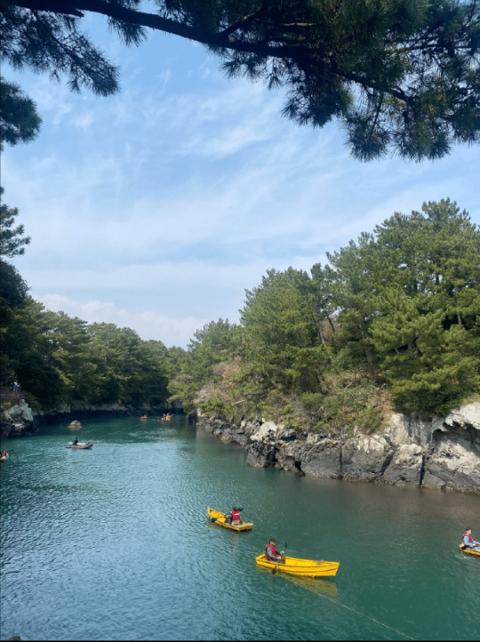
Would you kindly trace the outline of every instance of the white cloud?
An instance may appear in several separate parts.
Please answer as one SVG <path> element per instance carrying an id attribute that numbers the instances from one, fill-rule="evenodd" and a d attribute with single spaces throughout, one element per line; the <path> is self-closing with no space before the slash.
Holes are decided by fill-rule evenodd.
<path id="1" fill-rule="evenodd" d="M 92 111 L 88 111 L 73 118 L 72 121 L 75 126 L 84 131 L 88 130 L 94 122 L 94 117 Z"/>

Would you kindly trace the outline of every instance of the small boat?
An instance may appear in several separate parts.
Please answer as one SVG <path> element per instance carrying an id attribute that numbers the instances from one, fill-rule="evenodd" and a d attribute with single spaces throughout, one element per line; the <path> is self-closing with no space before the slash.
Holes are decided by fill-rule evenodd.
<path id="1" fill-rule="evenodd" d="M 459 545 L 459 549 L 460 549 L 462 553 L 469 555 L 480 557 L 480 550 L 477 550 L 466 547 L 465 548 L 463 543 Z"/>
<path id="2" fill-rule="evenodd" d="M 143 415 L 139 417 L 140 421 L 146 421 L 148 420 L 148 416 L 147 415 Z"/>
<path id="3" fill-rule="evenodd" d="M 243 522 L 239 524 L 231 524 L 227 521 L 227 517 L 225 513 L 216 510 L 209 507 L 207 511 L 210 522 L 217 525 L 234 531 L 239 532 L 250 530 L 253 528 L 253 523 L 249 522 Z"/>
<path id="4" fill-rule="evenodd" d="M 76 420 L 72 420 L 68 426 L 69 429 L 79 429 L 82 427 L 80 421 Z"/>
<path id="5" fill-rule="evenodd" d="M 9 455 L 8 451 L 4 451 L 0 456 L 0 463 L 6 462 L 9 457 Z"/>
<path id="6" fill-rule="evenodd" d="M 65 446 L 67 447 L 65 448 L 78 449 L 90 449 L 94 446 L 92 442 L 79 442 L 76 444 L 72 443 L 74 442 L 69 442 L 69 444 Z"/>
<path id="7" fill-rule="evenodd" d="M 313 560 L 290 557 L 286 556 L 284 563 L 279 563 L 273 562 L 267 559 L 264 554 L 256 555 L 256 564 L 261 567 L 269 569 L 275 572 L 280 572 L 298 576 L 309 577 L 335 577 L 341 564 L 333 561 Z"/>

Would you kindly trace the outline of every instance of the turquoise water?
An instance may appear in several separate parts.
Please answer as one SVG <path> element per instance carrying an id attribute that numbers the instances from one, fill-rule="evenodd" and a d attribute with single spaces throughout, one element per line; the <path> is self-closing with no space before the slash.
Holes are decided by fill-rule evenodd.
<path id="1" fill-rule="evenodd" d="M 480 559 L 460 554 L 457 547 L 463 527 L 469 526 L 480 536 L 480 499 L 474 496 L 311 479 L 280 471 L 248 468 L 243 450 L 223 444 L 176 416 L 171 425 L 127 419 L 84 422 L 78 438 L 95 442 L 91 451 L 72 451 L 63 447 L 73 435 L 64 425 L 46 428 L 37 436 L 2 443 L 16 452 L 0 469 L 1 527 L 1 638 L 102 640 L 195 639 L 321 640 L 340 639 L 480 639 Z M 254 557 L 271 535 L 292 555 L 341 561 L 340 571 L 335 579 L 303 580 L 269 573 L 256 567 Z M 206 506 L 228 509 L 234 502 L 243 505 L 243 515 L 256 523 L 253 531 L 239 534 L 207 524 Z"/>

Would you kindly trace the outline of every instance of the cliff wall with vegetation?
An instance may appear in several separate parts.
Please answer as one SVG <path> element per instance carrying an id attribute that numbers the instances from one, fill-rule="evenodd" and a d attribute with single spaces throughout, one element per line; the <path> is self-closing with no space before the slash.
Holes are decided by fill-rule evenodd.
<path id="1" fill-rule="evenodd" d="M 269 421 L 230 423 L 220 418 L 199 416 L 198 421 L 200 426 L 226 443 L 237 443 L 247 451 L 247 464 L 257 467 L 272 467 L 320 478 L 328 478 L 402 485 L 413 485 L 428 488 L 453 490 L 480 494 L 480 403 L 472 403 L 451 411 L 445 417 L 426 420 L 419 417 L 393 413 L 384 429 L 372 435 L 367 435 L 357 432 L 346 438 L 333 434 L 293 430 Z"/>
<path id="2" fill-rule="evenodd" d="M 480 230 L 456 204 L 448 200 L 427 204 L 408 215 L 398 213 L 338 251 L 328 254 L 328 265 L 314 264 L 309 272 L 299 270 L 269 271 L 258 287 L 247 291 L 239 325 L 220 320 L 209 324 L 197 332 L 169 389 L 200 417 L 202 425 L 227 440 L 233 440 L 247 448 L 249 463 L 290 469 L 321 476 L 415 484 L 477 492 L 479 472 L 480 327 Z"/>

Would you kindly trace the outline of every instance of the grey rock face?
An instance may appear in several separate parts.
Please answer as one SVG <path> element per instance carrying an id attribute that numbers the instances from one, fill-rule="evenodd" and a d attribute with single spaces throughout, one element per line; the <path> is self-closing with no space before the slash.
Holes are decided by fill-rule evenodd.
<path id="1" fill-rule="evenodd" d="M 27 404 L 23 398 L 4 412 L 0 418 L 0 435 L 7 437 L 20 436 L 24 434 L 30 434 L 36 431 L 33 414 L 31 409 Z"/>
<path id="2" fill-rule="evenodd" d="M 282 441 L 277 443 L 275 467 L 289 471 L 305 474 L 305 472 L 302 468 L 302 456 L 304 459 L 305 443 L 305 438 L 297 434 L 296 438 L 292 440 L 291 435 L 287 435 L 287 442 L 284 441 L 285 437 L 282 437 Z"/>
<path id="3" fill-rule="evenodd" d="M 273 466 L 276 461 L 276 449 L 274 445 L 268 442 L 254 441 L 247 446 L 247 464 L 253 467 L 266 467 Z"/>
<path id="4" fill-rule="evenodd" d="M 426 458 L 423 486 L 436 488 L 440 487 L 470 492 L 480 492 L 480 431 L 470 428 L 464 429 L 433 433 L 433 444 L 430 452 Z"/>
<path id="5" fill-rule="evenodd" d="M 385 470 L 383 474 L 383 479 L 386 483 L 398 485 L 409 484 L 420 485 L 422 479 L 424 456 L 422 447 L 417 444 L 404 444 L 399 446 L 394 453 L 390 463 Z"/>
<path id="6" fill-rule="evenodd" d="M 375 480 L 381 476 L 393 457 L 393 450 L 384 437 L 375 435 L 376 436 L 357 436 L 346 440 L 342 450 L 343 476 L 346 479 L 369 481 Z"/>
<path id="7" fill-rule="evenodd" d="M 326 438 L 321 440 L 316 444 L 310 447 L 306 447 L 300 460 L 301 469 L 305 474 L 320 478 L 338 478 L 342 476 L 342 467 L 341 463 L 342 447 L 340 441 Z"/>
<path id="8" fill-rule="evenodd" d="M 226 424 L 218 419 L 201 418 L 201 425 L 224 441 L 237 443 L 247 450 L 247 464 L 257 467 L 275 467 L 321 478 L 343 478 L 348 480 L 378 482 L 397 485 L 412 484 L 438 489 L 449 489 L 480 494 L 480 403 L 473 403 L 454 410 L 443 418 L 424 418 L 393 413 L 383 432 L 372 435 L 357 434 L 344 440 L 325 435 L 289 430 L 272 422 L 255 423 L 243 421 L 239 426 Z"/>

